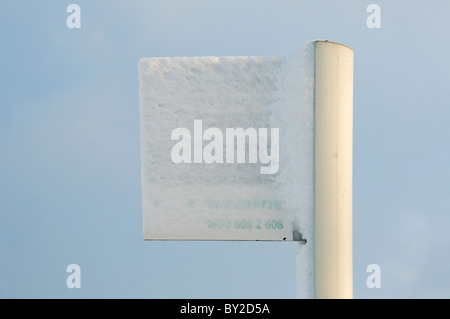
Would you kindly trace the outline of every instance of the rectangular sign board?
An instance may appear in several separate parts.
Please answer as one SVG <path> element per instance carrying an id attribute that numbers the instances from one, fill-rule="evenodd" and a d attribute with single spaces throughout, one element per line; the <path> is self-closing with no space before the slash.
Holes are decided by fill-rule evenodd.
<path id="1" fill-rule="evenodd" d="M 141 134 L 141 160 L 144 237 L 148 240 L 274 240 L 287 241 L 298 240 L 312 229 L 313 220 L 314 120 L 314 50 L 312 44 L 295 55 L 283 57 L 202 57 L 180 58 L 142 58 L 139 64 L 139 79 Z"/>

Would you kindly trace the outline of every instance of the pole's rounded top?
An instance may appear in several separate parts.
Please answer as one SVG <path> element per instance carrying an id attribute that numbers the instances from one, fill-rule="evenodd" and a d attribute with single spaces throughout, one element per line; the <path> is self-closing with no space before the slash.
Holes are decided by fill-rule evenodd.
<path id="1" fill-rule="evenodd" d="M 313 42 L 320 43 L 326 43 L 338 45 L 345 47 L 351 50 L 351 51 L 355 51 L 352 48 L 346 45 L 340 43 L 327 40 L 317 40 Z"/>

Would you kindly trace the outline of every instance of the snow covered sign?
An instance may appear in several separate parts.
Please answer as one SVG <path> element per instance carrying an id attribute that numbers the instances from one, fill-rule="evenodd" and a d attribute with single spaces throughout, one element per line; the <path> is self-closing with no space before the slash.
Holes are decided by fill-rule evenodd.
<path id="1" fill-rule="evenodd" d="M 283 57 L 212 57 L 142 58 L 139 63 L 141 133 L 143 218 L 145 240 L 298 240 L 311 228 L 313 207 L 314 48 L 311 43 L 295 55 Z"/>
<path id="2" fill-rule="evenodd" d="M 301 285 L 300 295 L 304 297 L 335 298 L 352 298 L 352 153 L 353 89 L 353 50 L 341 44 L 327 41 L 314 41 L 295 54 L 281 57 L 216 57 L 142 58 L 139 63 L 139 78 L 141 133 L 141 165 L 144 238 L 148 240 L 251 240 L 300 241 L 304 243 L 298 253 L 298 279 Z"/>

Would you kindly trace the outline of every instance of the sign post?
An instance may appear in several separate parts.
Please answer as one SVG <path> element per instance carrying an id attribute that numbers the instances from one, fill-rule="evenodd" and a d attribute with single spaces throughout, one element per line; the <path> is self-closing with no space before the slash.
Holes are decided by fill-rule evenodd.
<path id="1" fill-rule="evenodd" d="M 352 138 L 353 108 L 353 50 L 343 45 L 326 41 L 316 41 L 315 106 L 315 287 L 316 298 L 353 298 L 352 261 Z"/>

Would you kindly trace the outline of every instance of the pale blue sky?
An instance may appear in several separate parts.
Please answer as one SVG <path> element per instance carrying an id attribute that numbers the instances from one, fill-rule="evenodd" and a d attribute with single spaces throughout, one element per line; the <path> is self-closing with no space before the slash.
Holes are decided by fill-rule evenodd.
<path id="1" fill-rule="evenodd" d="M 310 40 L 327 39 L 345 44 L 355 49 L 354 143 L 354 298 L 450 298 L 450 278 L 448 272 L 450 237 L 449 165 L 450 107 L 448 95 L 450 76 L 449 2 L 445 0 L 423 1 L 330 1 L 210 1 L 206 0 L 126 1 L 1 1 L 0 7 L 0 298 L 296 298 L 295 243 L 231 242 L 147 242 L 143 241 L 140 178 L 139 111 L 137 67 L 140 58 L 158 56 L 274 56 L 292 54 Z M 66 266 L 73 263 L 81 265 L 82 289 L 67 289 Z M 369 289 L 366 285 L 366 266 L 373 263 L 381 265 L 381 289 Z M 375 2 L 381 6 L 381 29 L 368 29 L 366 6 Z M 81 29 L 68 29 L 66 8 L 72 2 L 81 6 Z"/>

